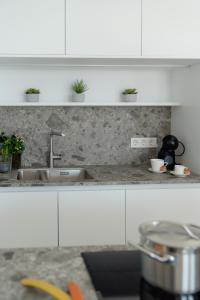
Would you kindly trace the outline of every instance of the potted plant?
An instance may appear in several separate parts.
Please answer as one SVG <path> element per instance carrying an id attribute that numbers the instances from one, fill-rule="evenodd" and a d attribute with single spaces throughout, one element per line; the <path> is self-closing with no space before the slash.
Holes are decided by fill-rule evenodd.
<path id="1" fill-rule="evenodd" d="M 24 150 L 25 148 L 24 140 L 20 136 L 16 135 L 7 136 L 3 131 L 0 135 L 0 171 L 1 173 L 5 173 L 11 171 L 11 168 L 20 168 L 21 166 L 21 154 Z"/>
<path id="2" fill-rule="evenodd" d="M 17 135 L 13 135 L 11 136 L 12 148 L 12 167 L 13 169 L 17 169 L 21 168 L 21 155 L 23 152 L 25 148 L 25 144 L 23 138 L 21 136 Z"/>
<path id="3" fill-rule="evenodd" d="M 12 163 L 12 151 L 11 140 L 9 136 L 7 136 L 3 133 L 1 133 L 0 138 L 0 173 L 7 173 L 11 171 Z"/>
<path id="4" fill-rule="evenodd" d="M 26 90 L 25 93 L 25 100 L 28 102 L 39 102 L 39 98 L 40 90 L 38 89 L 32 88 L 30 88 Z"/>
<path id="5" fill-rule="evenodd" d="M 85 94 L 84 94 L 88 89 L 87 85 L 85 84 L 83 80 L 79 80 L 75 81 L 72 85 L 72 90 L 73 92 L 72 97 L 72 101 L 77 102 L 84 102 L 85 98 Z"/>
<path id="6" fill-rule="evenodd" d="M 136 102 L 137 100 L 137 95 L 138 93 L 136 88 L 128 88 L 130 89 L 125 89 L 122 93 L 122 100 L 126 102 Z"/>

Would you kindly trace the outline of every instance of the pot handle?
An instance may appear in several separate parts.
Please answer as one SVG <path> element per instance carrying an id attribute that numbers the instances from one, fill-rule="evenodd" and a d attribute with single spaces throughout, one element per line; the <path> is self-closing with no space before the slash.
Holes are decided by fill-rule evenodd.
<path id="1" fill-rule="evenodd" d="M 170 224 L 183 228 L 181 229 L 184 229 L 185 233 L 187 233 L 190 238 L 198 240 L 200 239 L 197 235 L 196 236 L 189 227 L 190 226 L 195 227 L 200 229 L 198 226 L 196 226 L 189 224 L 189 225 L 181 223 L 178 223 L 166 221 L 164 222 Z M 159 224 L 158 225 L 159 227 Z"/>
<path id="2" fill-rule="evenodd" d="M 189 228 L 187 224 L 182 224 L 182 226 L 186 232 L 190 237 L 194 239 L 199 240 L 199 237 L 193 233 L 191 229 Z M 190 224 L 191 227 L 198 228 L 199 230 L 199 227 L 194 225 Z"/>
<path id="3" fill-rule="evenodd" d="M 158 255 L 151 251 L 143 247 L 142 245 L 138 244 L 136 245 L 135 246 L 135 247 L 145 254 L 149 256 L 149 257 L 154 259 L 158 261 L 163 263 L 172 262 L 175 260 L 175 257 L 170 255 L 163 256 L 163 257 Z"/>

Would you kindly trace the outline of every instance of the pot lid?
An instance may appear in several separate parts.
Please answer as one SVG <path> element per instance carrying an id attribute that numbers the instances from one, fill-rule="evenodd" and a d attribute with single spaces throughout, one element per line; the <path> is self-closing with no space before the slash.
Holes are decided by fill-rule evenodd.
<path id="1" fill-rule="evenodd" d="M 196 225 L 190 224 L 185 224 L 166 221 L 151 221 L 153 222 L 143 223 L 139 228 L 142 239 L 151 242 L 161 245 L 174 248 L 189 249 L 193 249 L 200 248 L 200 227 Z"/>

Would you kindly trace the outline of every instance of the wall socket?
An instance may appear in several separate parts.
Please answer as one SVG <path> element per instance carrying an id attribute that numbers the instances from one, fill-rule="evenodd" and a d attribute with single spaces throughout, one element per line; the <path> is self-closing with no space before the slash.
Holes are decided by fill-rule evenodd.
<path id="1" fill-rule="evenodd" d="M 139 138 L 131 138 L 131 148 L 157 148 L 158 144 L 157 146 L 157 138 L 153 137 L 149 138 L 141 137 Z"/>

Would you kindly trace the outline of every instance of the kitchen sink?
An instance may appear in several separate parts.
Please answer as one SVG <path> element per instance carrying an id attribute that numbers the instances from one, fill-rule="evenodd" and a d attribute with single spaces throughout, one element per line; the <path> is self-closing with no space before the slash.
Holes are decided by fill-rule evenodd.
<path id="1" fill-rule="evenodd" d="M 45 175 L 47 177 L 42 179 L 54 182 L 55 181 L 82 181 L 88 179 L 92 179 L 92 178 L 84 168 L 72 168 L 62 169 L 58 169 L 54 168 L 56 169 L 47 169 Z"/>
<path id="2" fill-rule="evenodd" d="M 25 180 L 29 181 L 36 180 L 42 180 L 42 172 L 45 172 L 45 170 L 35 169 L 19 169 L 17 173 L 17 179 L 20 180 Z"/>
<path id="3" fill-rule="evenodd" d="M 83 181 L 89 179 L 93 179 L 84 168 L 50 168 L 46 169 L 19 169 L 18 172 L 17 176 L 18 180 L 29 181 L 37 180 L 51 182 L 56 182 L 77 181 Z"/>

